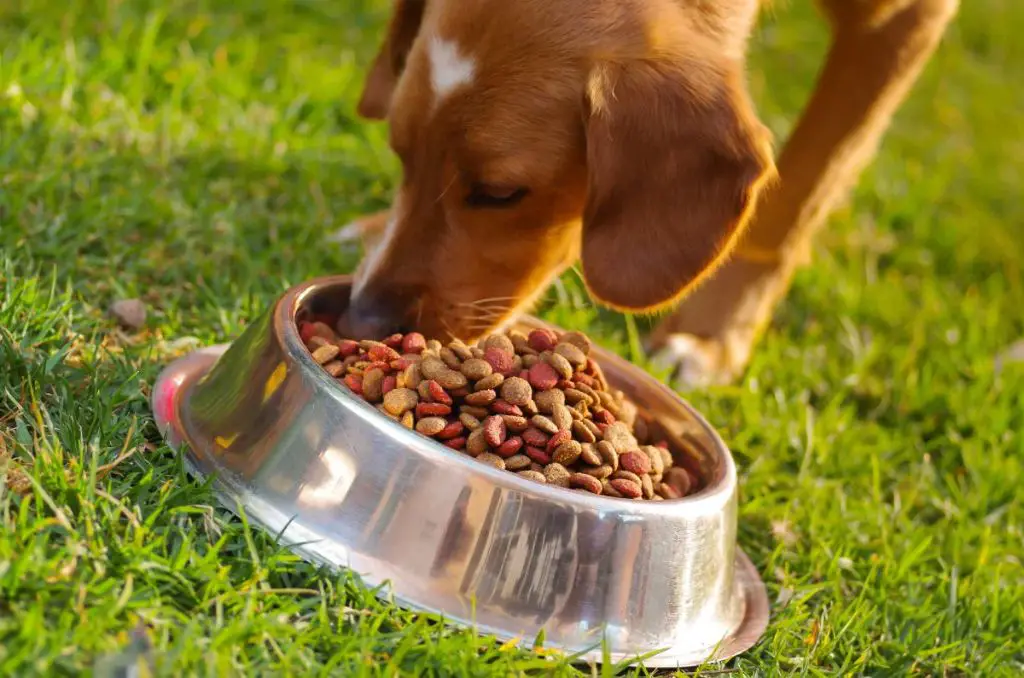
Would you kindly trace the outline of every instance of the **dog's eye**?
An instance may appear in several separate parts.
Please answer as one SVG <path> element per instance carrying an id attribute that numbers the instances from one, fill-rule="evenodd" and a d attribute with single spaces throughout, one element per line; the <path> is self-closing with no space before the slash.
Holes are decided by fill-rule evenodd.
<path id="1" fill-rule="evenodd" d="M 474 184 L 466 198 L 466 204 L 472 207 L 509 207 L 521 201 L 528 194 L 528 189 L 521 187 Z"/>

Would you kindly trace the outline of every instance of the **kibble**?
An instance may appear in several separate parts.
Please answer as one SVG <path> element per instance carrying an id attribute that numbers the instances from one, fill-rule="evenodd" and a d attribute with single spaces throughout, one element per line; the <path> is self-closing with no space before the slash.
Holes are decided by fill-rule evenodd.
<path id="1" fill-rule="evenodd" d="M 415 332 L 391 335 L 381 341 L 341 339 L 319 315 L 315 321 L 299 322 L 299 332 L 312 357 L 332 377 L 402 425 L 481 462 L 538 483 L 625 500 L 669 500 L 684 497 L 698 489 L 698 477 L 685 467 L 676 466 L 666 443 L 651 439 L 656 427 L 617 391 L 610 389 L 598 364 L 591 358 L 592 344 L 582 332 L 557 333 L 548 329 L 492 334 L 471 347 L 457 340 L 444 344 Z"/>

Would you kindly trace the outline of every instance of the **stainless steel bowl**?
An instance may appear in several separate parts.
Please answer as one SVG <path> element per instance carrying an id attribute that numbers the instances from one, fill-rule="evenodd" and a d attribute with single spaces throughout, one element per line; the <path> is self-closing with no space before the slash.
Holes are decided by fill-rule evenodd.
<path id="1" fill-rule="evenodd" d="M 173 448 L 187 443 L 186 461 L 198 476 L 216 475 L 215 486 L 227 508 L 243 507 L 248 517 L 312 560 L 355 571 L 372 587 L 389 581 L 394 598 L 407 607 L 437 612 L 505 640 L 519 638 L 530 644 L 543 629 L 545 645 L 600 662 L 604 645 L 615 662 L 662 650 L 642 663 L 648 666 L 692 666 L 710 659 L 726 659 L 751 647 L 766 629 L 768 610 L 765 588 L 750 561 L 736 546 L 737 476 L 729 451 L 709 424 L 682 399 L 649 375 L 606 351 L 594 351 L 609 381 L 659 421 L 679 460 L 700 473 L 702 490 L 679 501 L 648 502 L 611 499 L 534 483 L 460 455 L 391 421 L 332 380 L 309 356 L 294 325 L 298 314 L 339 312 L 348 300 L 349 277 L 318 279 L 291 289 L 229 347 L 207 348 L 177 361 L 165 370 L 154 387 L 153 407 L 160 430 Z M 537 319 L 525 319 L 524 327 L 542 326 Z"/>

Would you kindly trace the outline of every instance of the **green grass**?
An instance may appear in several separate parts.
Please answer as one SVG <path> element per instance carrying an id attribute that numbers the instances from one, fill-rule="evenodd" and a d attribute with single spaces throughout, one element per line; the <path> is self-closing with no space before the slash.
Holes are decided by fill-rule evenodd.
<path id="1" fill-rule="evenodd" d="M 507 675 L 577 670 L 379 601 L 350 577 L 313 568 L 217 507 L 209 487 L 189 478 L 155 432 L 146 398 L 159 367 L 194 344 L 229 340 L 284 288 L 311 276 L 351 269 L 354 256 L 323 245 L 324 235 L 358 214 L 384 206 L 397 173 L 381 126 L 358 122 L 352 110 L 388 4 L 385 0 L 165 0 L 5 0 L 0 7 L 0 436 L 25 495 L 0 490 L 0 675 L 75 674 L 133 645 L 151 644 L 162 674 L 379 675 L 393 673 Z M 773 604 L 769 632 L 754 650 L 726 665 L 740 674 L 1018 674 L 1024 670 L 1024 366 L 994 373 L 993 356 L 1024 333 L 1024 171 L 1023 4 L 1016 0 L 970 0 L 850 203 L 821 237 L 814 266 L 802 272 L 742 384 L 689 395 L 732 443 L 743 480 L 740 541 L 766 578 Z M 811 84 L 827 36 L 808 2 L 777 3 L 758 31 L 751 81 L 764 118 L 779 135 L 787 131 Z M 590 307 L 569 275 L 544 304 L 548 319 L 591 331 L 609 346 L 642 360 L 625 319 Z M 102 311 L 112 300 L 134 295 L 150 302 L 150 330 L 137 338 L 119 335 Z"/>

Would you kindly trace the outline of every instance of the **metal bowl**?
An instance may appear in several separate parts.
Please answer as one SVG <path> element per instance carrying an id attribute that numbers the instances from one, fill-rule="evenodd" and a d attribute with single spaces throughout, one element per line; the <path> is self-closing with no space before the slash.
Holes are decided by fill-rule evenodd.
<path id="1" fill-rule="evenodd" d="M 765 588 L 751 562 L 736 546 L 737 476 L 729 451 L 709 424 L 676 394 L 642 371 L 610 353 L 594 349 L 608 380 L 658 421 L 678 460 L 699 473 L 703 487 L 680 501 L 644 502 L 607 498 L 535 483 L 472 460 L 391 421 L 334 381 L 313 362 L 297 334 L 296 317 L 341 311 L 348 298 L 349 277 L 317 279 L 289 290 L 229 347 L 209 347 L 178 360 L 163 372 L 154 388 L 153 407 L 160 430 L 172 447 L 185 445 L 188 470 L 201 477 L 214 474 L 219 497 L 229 509 L 244 508 L 246 515 L 310 560 L 353 570 L 371 587 L 390 581 L 390 593 L 405 607 L 443 613 L 446 619 L 475 626 L 480 632 L 531 643 L 543 629 L 545 646 L 579 654 L 584 661 L 627 660 L 661 650 L 642 662 L 649 667 L 686 666 L 729 658 L 751 647 L 764 631 L 769 613 Z M 544 325 L 530 317 L 521 323 L 526 328 Z"/>

